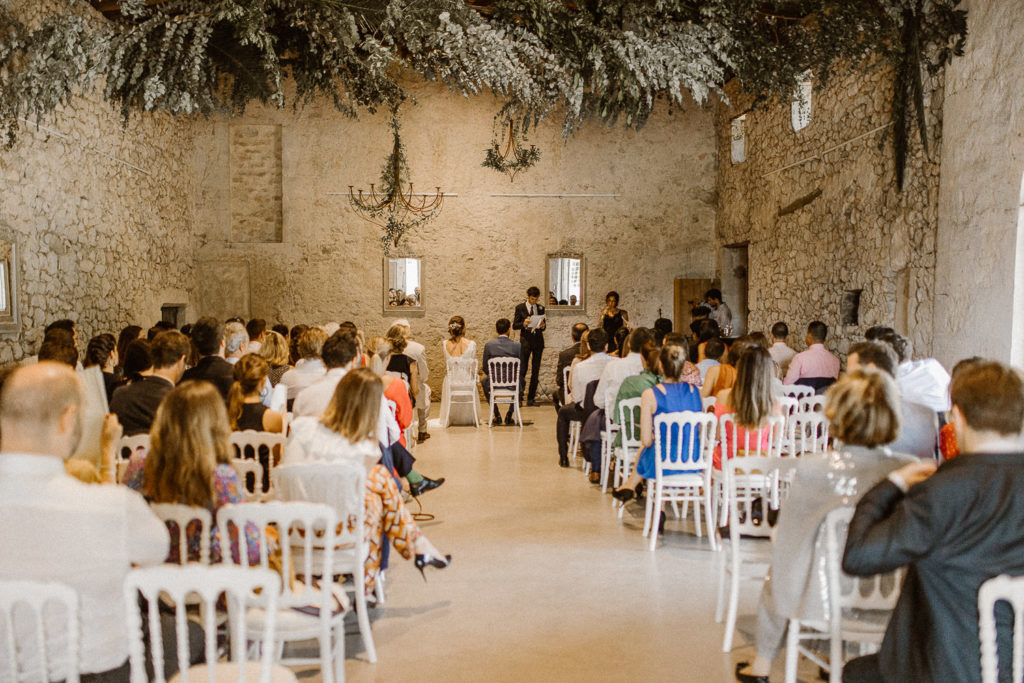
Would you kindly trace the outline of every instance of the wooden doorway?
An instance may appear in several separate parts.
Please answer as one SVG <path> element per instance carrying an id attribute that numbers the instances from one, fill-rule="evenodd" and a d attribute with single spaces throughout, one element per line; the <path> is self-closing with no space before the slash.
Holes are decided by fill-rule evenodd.
<path id="1" fill-rule="evenodd" d="M 718 281 L 713 279 L 691 279 L 677 278 L 674 282 L 674 330 L 685 333 L 689 331 L 689 326 L 692 319 L 690 312 L 694 302 L 702 301 L 706 290 L 720 286 Z"/>

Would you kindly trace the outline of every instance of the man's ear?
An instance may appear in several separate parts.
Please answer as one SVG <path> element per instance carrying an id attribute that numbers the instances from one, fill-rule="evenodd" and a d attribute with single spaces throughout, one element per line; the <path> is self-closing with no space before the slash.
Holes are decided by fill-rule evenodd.
<path id="1" fill-rule="evenodd" d="M 962 452 L 966 451 L 965 435 L 968 428 L 966 419 L 958 405 L 952 404 L 951 415 L 955 430 L 958 448 Z"/>
<path id="2" fill-rule="evenodd" d="M 60 416 L 58 420 L 58 429 L 60 434 L 69 434 L 74 432 L 76 427 L 76 423 L 78 419 L 78 407 L 75 405 L 69 405 Z"/>

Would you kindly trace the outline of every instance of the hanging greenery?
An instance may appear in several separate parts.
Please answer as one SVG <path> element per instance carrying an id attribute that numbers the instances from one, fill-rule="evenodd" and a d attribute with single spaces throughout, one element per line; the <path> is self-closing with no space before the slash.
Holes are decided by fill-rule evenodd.
<path id="1" fill-rule="evenodd" d="M 489 91 L 503 102 L 504 117 L 515 122 L 518 136 L 555 111 L 561 112 L 563 135 L 568 136 L 589 119 L 641 128 L 660 98 L 679 108 L 693 100 L 700 103 L 734 76 L 746 92 L 787 96 L 807 69 L 822 83 L 841 65 L 861 65 L 867 55 L 879 54 L 897 66 L 898 90 L 914 103 L 919 131 L 924 132 L 915 68 L 938 69 L 962 49 L 967 22 L 957 0 L 585 0 L 572 3 L 550 0 L 288 0 L 120 0 L 119 9 L 97 20 L 84 0 L 69 0 L 72 11 L 50 16 L 31 29 L 0 5 L 0 124 L 7 142 L 12 143 L 22 119 L 45 118 L 74 94 L 96 88 L 127 117 L 138 111 L 163 111 L 175 114 L 238 114 L 251 102 L 299 106 L 324 97 L 346 115 L 394 106 L 407 97 L 400 82 L 409 72 L 446 84 L 452 91 L 469 96 Z"/>
<path id="2" fill-rule="evenodd" d="M 528 141 L 525 131 L 521 129 L 517 130 L 516 122 L 510 119 L 506 120 L 499 114 L 495 119 L 495 131 L 491 147 L 485 151 L 485 158 L 481 165 L 499 172 L 504 173 L 510 177 L 510 181 L 514 181 L 517 174 L 530 168 L 538 162 L 541 155 L 540 151 L 533 145 L 526 147 Z M 504 144 L 504 150 L 500 149 Z"/>

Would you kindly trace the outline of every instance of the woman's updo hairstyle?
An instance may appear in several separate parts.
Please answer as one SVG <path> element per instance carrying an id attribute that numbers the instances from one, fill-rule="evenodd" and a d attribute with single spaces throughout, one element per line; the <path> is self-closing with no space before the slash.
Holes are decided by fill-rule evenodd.
<path id="1" fill-rule="evenodd" d="M 644 344 L 641 353 L 648 370 L 656 375 L 661 374 L 661 363 L 660 359 L 662 347 L 658 345 L 652 339 Z"/>
<path id="2" fill-rule="evenodd" d="M 97 364 L 101 369 L 105 366 L 116 346 L 116 341 L 112 334 L 104 333 L 94 337 L 89 341 L 86 352 L 84 367 L 90 367 Z"/>
<path id="3" fill-rule="evenodd" d="M 451 341 L 457 342 L 465 335 L 465 320 L 460 316 L 454 316 L 449 320 L 448 330 L 451 337 Z"/>
<path id="4" fill-rule="evenodd" d="M 677 343 L 667 343 L 661 348 L 660 359 L 661 367 L 663 376 L 667 379 L 678 380 L 683 374 L 685 365 L 688 361 L 688 355 L 686 347 Z"/>
<path id="5" fill-rule="evenodd" d="M 392 353 L 397 354 L 403 353 L 408 343 L 405 334 L 405 329 L 403 325 L 395 324 L 387 331 L 386 336 L 387 341 L 391 343 Z"/>
<path id="6" fill-rule="evenodd" d="M 845 444 L 869 447 L 875 447 L 894 442 L 900 431 L 899 393 L 896 384 L 886 373 L 870 368 L 861 368 L 843 376 L 826 391 L 825 417 L 830 421 L 830 432 L 832 436 Z"/>

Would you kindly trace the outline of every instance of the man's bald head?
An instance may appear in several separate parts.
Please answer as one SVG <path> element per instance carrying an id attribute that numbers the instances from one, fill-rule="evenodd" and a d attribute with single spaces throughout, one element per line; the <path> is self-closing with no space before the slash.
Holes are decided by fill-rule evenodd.
<path id="1" fill-rule="evenodd" d="M 82 385 L 74 370 L 64 364 L 50 361 L 43 361 L 36 364 L 18 368 L 7 377 L 0 392 L 0 431 L 3 451 L 41 452 L 68 457 L 77 445 L 78 423 L 83 396 Z"/>

